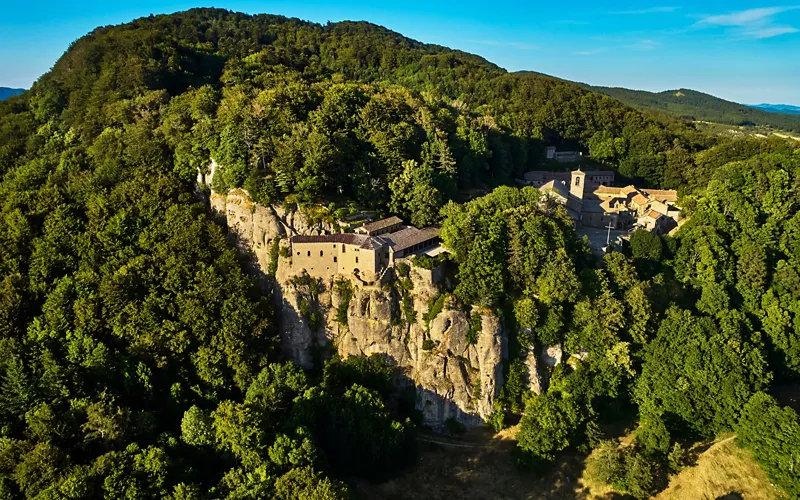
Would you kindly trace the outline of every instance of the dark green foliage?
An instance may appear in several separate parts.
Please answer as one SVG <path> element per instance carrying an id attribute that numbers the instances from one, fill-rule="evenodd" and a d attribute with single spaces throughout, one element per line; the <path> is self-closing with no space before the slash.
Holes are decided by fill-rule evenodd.
<path id="1" fill-rule="evenodd" d="M 649 498 L 657 491 L 659 472 L 659 464 L 645 454 L 635 446 L 626 446 L 620 447 L 616 441 L 603 441 L 588 461 L 586 473 L 588 477 L 611 486 L 616 490 L 627 493 L 636 498 Z"/>
<path id="2" fill-rule="evenodd" d="M 407 325 L 411 325 L 415 323 L 417 317 L 417 313 L 414 307 L 414 300 L 412 296 L 408 291 L 404 290 L 402 295 L 402 299 L 401 306 L 403 313 L 405 322 Z M 410 280 L 407 281 L 410 283 Z"/>
<path id="3" fill-rule="evenodd" d="M 407 463 L 410 457 L 411 433 L 407 425 L 392 420 L 377 392 L 356 384 L 345 390 L 326 385 L 308 391 L 296 401 L 292 419 L 296 425 L 309 428 L 318 444 L 324 451 L 333 470 L 344 475 L 356 474 L 368 477 L 384 477 L 391 471 Z"/>
<path id="4" fill-rule="evenodd" d="M 425 339 L 422 344 L 422 348 L 424 351 L 428 351 L 432 350 L 436 347 L 436 343 L 431 339 Z"/>
<path id="5" fill-rule="evenodd" d="M 738 420 L 741 409 L 752 394 L 766 386 L 771 379 L 759 346 L 753 344 L 748 327 L 731 313 L 733 317 L 721 319 L 719 327 L 710 317 L 698 317 L 687 311 L 671 309 L 662 323 L 657 336 L 645 349 L 642 371 L 635 394 L 645 409 L 658 415 L 669 413 L 680 420 L 680 427 L 690 429 L 702 436 L 710 437 L 719 432 L 731 430 Z"/>
<path id="6" fill-rule="evenodd" d="M 473 311 L 469 317 L 468 330 L 466 335 L 466 339 L 468 344 L 473 345 L 477 344 L 479 335 L 481 334 L 482 328 L 482 315 L 478 312 Z"/>
<path id="7" fill-rule="evenodd" d="M 427 312 L 423 316 L 423 318 L 429 327 L 431 321 L 443 310 L 445 301 L 450 297 L 446 294 L 440 294 L 432 297 L 429 301 L 428 308 Z"/>
<path id="8" fill-rule="evenodd" d="M 660 237 L 654 233 L 643 229 L 639 229 L 632 234 L 630 240 L 630 247 L 633 258 L 639 260 L 649 260 L 657 262 L 661 260 L 663 252 L 663 245 Z"/>
<path id="9" fill-rule="evenodd" d="M 272 276 L 276 275 L 278 268 L 278 263 L 280 247 L 280 237 L 274 237 L 270 245 L 269 255 L 268 274 Z"/>
<path id="10" fill-rule="evenodd" d="M 410 271 L 410 267 L 407 263 L 401 262 L 400 262 L 395 266 L 397 274 L 400 278 L 407 278 L 409 275 Z"/>
<path id="11" fill-rule="evenodd" d="M 547 393 L 528 400 L 520 431 L 520 446 L 538 461 L 552 461 L 559 450 L 596 441 L 602 419 L 634 401 L 639 404 L 642 448 L 655 455 L 666 454 L 671 436 L 689 430 L 704 436 L 732 428 L 753 392 L 767 387 L 773 370 L 782 381 L 800 377 L 800 232 L 799 145 L 776 139 L 716 139 L 698 132 L 687 122 L 652 117 L 567 82 L 532 74 L 510 74 L 478 57 L 414 41 L 366 23 L 315 24 L 269 15 L 251 16 L 214 9 L 200 9 L 98 29 L 76 42 L 30 91 L 0 103 L 0 456 L 0 489 L 17 497 L 197 498 L 339 498 L 345 489 L 321 472 L 378 479 L 408 462 L 411 427 L 393 418 L 385 400 L 393 390 L 391 369 L 383 358 L 363 358 L 329 363 L 316 387 L 297 367 L 276 362 L 273 310 L 245 272 L 235 250 L 195 196 L 194 178 L 216 160 L 212 186 L 219 192 L 242 187 L 259 203 L 309 204 L 331 202 L 397 211 L 416 225 L 443 221 L 442 237 L 459 269 L 455 297 L 470 310 L 469 342 L 482 341 L 481 316 L 508 310 L 503 326 L 523 328 L 508 341 L 511 360 L 556 342 L 578 357 L 553 369 Z M 583 149 L 622 174 L 653 186 L 679 187 L 689 220 L 673 239 L 634 233 L 631 259 L 615 253 L 597 270 L 565 210 L 541 199 L 538 190 L 499 187 L 543 164 L 544 144 Z M 322 283 L 305 275 L 293 280 L 303 317 L 313 329 L 323 325 Z M 396 286 L 406 324 L 416 321 L 408 266 L 400 264 Z M 516 411 L 525 395 L 522 365 L 511 364 L 503 401 Z M 646 460 L 633 457 L 626 489 L 637 495 L 650 491 Z M 491 194 L 462 205 L 447 203 L 477 188 L 496 188 Z M 268 273 L 275 274 L 281 247 L 275 239 L 270 246 Z M 427 321 L 444 305 L 441 297 L 429 304 Z M 346 321 L 346 305 L 336 316 Z"/>
<path id="12" fill-rule="evenodd" d="M 466 432 L 466 428 L 463 423 L 458 422 L 455 418 L 451 417 L 446 419 L 444 423 L 445 429 L 449 434 L 456 436 L 460 436 Z"/>
<path id="13" fill-rule="evenodd" d="M 576 429 L 585 418 L 577 402 L 574 398 L 559 392 L 550 391 L 539 396 L 531 398 L 527 404 L 517 436 L 519 447 L 538 461 L 549 463 L 555 461 L 555 453 L 562 450 L 575 443 L 576 435 Z"/>
<path id="14" fill-rule="evenodd" d="M 413 265 L 423 269 L 432 270 L 443 262 L 447 260 L 447 253 L 441 253 L 435 257 L 431 257 L 424 254 L 416 256 L 412 259 Z"/>
<path id="15" fill-rule="evenodd" d="M 368 357 L 361 356 L 348 358 L 344 360 L 334 358 L 327 363 L 324 370 L 324 386 L 329 387 L 350 387 L 354 385 L 359 385 L 371 390 L 376 391 L 384 397 L 389 395 L 394 389 L 391 366 L 385 355 L 374 354 Z"/>
<path id="16" fill-rule="evenodd" d="M 351 282 L 348 280 L 342 279 L 334 282 L 334 288 L 338 293 L 340 302 L 336 312 L 336 321 L 343 325 L 346 325 L 348 321 L 348 310 L 353 294 L 353 288 Z"/>
<path id="17" fill-rule="evenodd" d="M 539 191 L 532 188 L 515 189 L 499 188 L 490 194 L 463 205 L 449 204 L 443 211 L 445 219 L 441 234 L 444 243 L 452 252 L 452 257 L 459 266 L 458 276 L 460 281 L 455 293 L 463 302 L 488 306 L 497 305 L 507 284 L 513 293 L 539 294 L 539 302 L 549 304 L 574 300 L 580 286 L 571 257 L 579 248 L 572 235 L 572 222 L 561 207 L 551 213 L 542 209 L 539 203 Z"/>
<path id="18" fill-rule="evenodd" d="M 513 412 L 518 413 L 523 409 L 523 400 L 527 389 L 528 377 L 528 369 L 524 362 L 520 359 L 515 359 L 508 365 L 508 373 L 505 379 L 501 394 L 501 399 L 505 408 Z"/>
<path id="19" fill-rule="evenodd" d="M 502 430 L 506 427 L 505 420 L 505 412 L 501 409 L 496 408 L 494 412 L 487 417 L 487 426 L 496 432 L 500 432 Z"/>
<path id="20" fill-rule="evenodd" d="M 789 495 L 793 497 L 800 495 L 800 468 L 798 463 L 800 459 L 800 418 L 794 409 L 787 407 L 780 407 L 774 399 L 763 393 L 755 393 L 744 407 L 741 417 L 736 429 L 738 443 L 752 452 L 755 459 L 763 468 L 771 480 L 777 484 Z"/>

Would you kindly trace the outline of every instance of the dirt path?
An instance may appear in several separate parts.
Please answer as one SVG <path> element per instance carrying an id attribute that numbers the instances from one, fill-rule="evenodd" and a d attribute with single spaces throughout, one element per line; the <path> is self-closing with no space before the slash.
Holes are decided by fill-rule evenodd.
<path id="1" fill-rule="evenodd" d="M 472 444 L 458 443 L 442 440 L 432 438 L 425 436 L 417 436 L 417 441 L 436 444 L 446 446 L 462 448 L 481 449 L 486 449 L 491 448 L 491 444 Z"/>
<path id="2" fill-rule="evenodd" d="M 716 442 L 713 444 L 706 450 L 702 453 L 699 455 L 701 456 L 708 453 L 716 448 L 717 448 L 729 442 L 733 441 L 736 437 L 735 435 L 734 435 L 720 441 Z"/>

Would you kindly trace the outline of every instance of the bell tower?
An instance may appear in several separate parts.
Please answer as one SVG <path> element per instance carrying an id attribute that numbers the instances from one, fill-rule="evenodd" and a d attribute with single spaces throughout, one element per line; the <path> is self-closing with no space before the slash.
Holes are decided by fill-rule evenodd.
<path id="1" fill-rule="evenodd" d="M 575 197 L 579 199 L 583 199 L 584 195 L 585 184 L 586 178 L 586 174 L 582 170 L 578 169 L 571 172 L 570 194 Z"/>

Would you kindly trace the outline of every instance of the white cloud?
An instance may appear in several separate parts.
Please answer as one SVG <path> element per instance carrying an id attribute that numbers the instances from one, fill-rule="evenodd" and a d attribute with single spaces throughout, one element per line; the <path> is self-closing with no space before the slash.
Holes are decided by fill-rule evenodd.
<path id="1" fill-rule="evenodd" d="M 655 7 L 638 10 L 625 11 L 613 12 L 610 14 L 621 15 L 640 15 L 660 13 L 669 13 L 677 11 L 680 7 L 666 6 L 661 7 Z"/>
<path id="2" fill-rule="evenodd" d="M 800 31 L 794 27 L 776 24 L 774 18 L 779 14 L 800 8 L 800 6 L 755 8 L 726 14 L 705 16 L 697 22 L 696 27 L 710 27 L 717 26 L 734 28 L 737 33 L 746 37 L 759 39 L 768 38 Z"/>
<path id="3" fill-rule="evenodd" d="M 746 32 L 747 35 L 758 39 L 769 38 L 785 34 L 797 33 L 799 30 L 796 28 L 789 26 L 774 26 L 760 29 L 756 29 Z"/>
<path id="4" fill-rule="evenodd" d="M 719 15 L 707 16 L 699 22 L 702 24 L 708 24 L 724 26 L 747 26 L 770 22 L 772 17 L 780 13 L 798 8 L 794 6 L 792 7 L 781 7 L 759 8 L 746 10 L 723 15 Z"/>

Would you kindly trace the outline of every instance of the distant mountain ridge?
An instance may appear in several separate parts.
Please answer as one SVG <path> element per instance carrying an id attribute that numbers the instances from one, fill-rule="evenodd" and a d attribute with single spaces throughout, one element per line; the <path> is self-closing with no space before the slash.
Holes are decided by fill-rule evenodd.
<path id="1" fill-rule="evenodd" d="M 0 87 L 0 101 L 4 100 L 15 95 L 17 95 L 25 91 L 25 89 Z"/>
<path id="2" fill-rule="evenodd" d="M 729 101 L 704 93 L 688 89 L 669 90 L 657 93 L 623 88 L 591 86 L 584 84 L 585 88 L 614 98 L 633 107 L 641 109 L 654 109 L 675 116 L 692 120 L 713 122 L 731 125 L 751 125 L 766 126 L 787 131 L 800 132 L 800 115 L 766 111 L 762 109 Z"/>
<path id="3" fill-rule="evenodd" d="M 750 107 L 773 113 L 788 114 L 800 114 L 800 106 L 796 106 L 784 104 L 773 104 L 761 103 L 763 104 L 749 105 Z"/>

